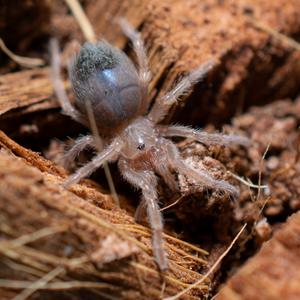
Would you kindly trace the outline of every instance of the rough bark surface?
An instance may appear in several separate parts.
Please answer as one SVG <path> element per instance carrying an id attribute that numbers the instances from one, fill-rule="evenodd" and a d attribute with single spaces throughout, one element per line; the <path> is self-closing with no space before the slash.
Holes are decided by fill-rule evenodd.
<path id="1" fill-rule="evenodd" d="M 252 259 L 229 281 L 216 298 L 218 300 L 246 300 L 255 299 L 259 300 L 270 299 L 299 299 L 300 295 L 299 283 L 300 277 L 299 271 L 300 263 L 299 241 L 300 239 L 300 213 L 298 212 L 291 216 L 280 230 L 276 231 L 272 239 L 264 244 L 262 248 L 256 256 Z"/>

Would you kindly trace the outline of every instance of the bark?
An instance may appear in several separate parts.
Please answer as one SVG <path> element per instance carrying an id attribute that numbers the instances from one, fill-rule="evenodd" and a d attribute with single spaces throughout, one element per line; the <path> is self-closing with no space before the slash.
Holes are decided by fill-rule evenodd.
<path id="1" fill-rule="evenodd" d="M 87 179 L 67 192 L 62 186 L 68 172 L 29 149 L 41 151 L 44 156 L 56 162 L 62 146 L 55 138 L 77 137 L 82 129 L 78 124 L 61 114 L 53 93 L 49 67 L 25 71 L 4 56 L 0 72 L 0 145 L 0 296 L 11 299 L 31 284 L 57 268 L 62 272 L 31 297 L 66 299 L 157 299 L 173 295 L 197 280 L 212 266 L 246 221 L 249 225 L 226 260 L 203 285 L 186 294 L 181 299 L 197 299 L 211 296 L 219 285 L 236 268 L 255 253 L 289 215 L 300 208 L 299 169 L 295 164 L 296 142 L 300 121 L 299 98 L 294 99 L 300 84 L 300 55 L 298 51 L 248 23 L 248 16 L 296 40 L 300 39 L 300 7 L 298 1 L 237 1 L 185 1 L 179 0 L 157 1 L 86 0 L 82 3 L 97 34 L 125 51 L 135 61 L 134 53 L 116 23 L 120 17 L 126 17 L 135 29 L 140 30 L 147 46 L 151 73 L 150 94 L 152 101 L 170 89 L 178 79 L 210 59 L 215 61 L 215 66 L 206 78 L 172 107 L 164 123 L 178 122 L 184 125 L 205 126 L 206 132 L 213 132 L 234 117 L 232 126 L 224 125 L 226 133 L 247 135 L 251 140 L 250 146 L 233 149 L 203 145 L 190 140 L 181 141 L 178 146 L 187 163 L 206 170 L 212 178 L 229 181 L 240 189 L 241 195 L 235 202 L 216 192 L 197 188 L 181 174 L 175 176 L 181 191 L 174 196 L 162 182 L 158 188 L 161 202 L 166 206 L 180 200 L 172 209 L 170 220 L 164 228 L 173 236 L 182 235 L 180 239 L 168 236 L 165 250 L 170 261 L 170 268 L 163 277 L 159 271 L 152 253 L 152 233 L 146 220 L 142 225 L 134 223 L 134 197 L 114 175 L 122 206 L 129 210 L 118 209 L 112 202 L 112 197 L 99 191 L 102 186 L 101 177 L 97 178 L 98 186 Z M 48 58 L 47 41 L 51 35 L 57 36 L 61 42 L 63 64 L 65 68 L 75 40 L 84 43 L 83 35 L 66 5 L 58 1 L 32 1 L 30 5 L 22 1 L 6 1 L 0 12 L 0 35 L 10 50 L 20 55 Z M 273 299 L 282 298 L 293 299 L 297 293 L 297 230 L 299 215 L 295 215 L 288 222 L 262 250 L 229 284 L 219 295 L 219 299 Z M 257 183 L 261 174 L 261 184 L 269 186 L 258 190 L 238 180 L 236 174 Z M 63 71 L 62 80 L 71 101 L 67 72 Z M 265 164 L 260 159 L 271 141 Z M 209 253 L 191 245 L 199 242 Z M 28 19 L 28 15 L 38 16 L 33 23 Z M 276 172 L 290 166 L 282 175 Z M 192 243 L 183 243 L 181 238 Z"/>
<path id="2" fill-rule="evenodd" d="M 299 279 L 299 262 L 300 214 L 299 212 L 291 216 L 283 227 L 275 233 L 274 237 L 264 245 L 257 255 L 252 259 L 229 281 L 216 298 L 218 300 L 246 300 L 255 299 L 259 300 L 268 299 L 299 299 L 300 294 Z"/>

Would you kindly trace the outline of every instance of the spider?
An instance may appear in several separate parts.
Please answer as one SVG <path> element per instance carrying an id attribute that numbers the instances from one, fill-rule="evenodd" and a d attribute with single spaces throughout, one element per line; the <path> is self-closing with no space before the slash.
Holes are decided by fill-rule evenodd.
<path id="1" fill-rule="evenodd" d="M 184 78 L 170 91 L 157 99 L 149 111 L 148 86 L 150 79 L 150 73 L 148 69 L 146 52 L 143 41 L 139 32 L 133 30 L 127 20 L 121 19 L 119 23 L 124 33 L 132 42 L 139 67 L 138 73 L 133 62 L 120 50 L 103 41 L 96 43 L 86 42 L 69 67 L 69 74 L 72 90 L 75 97 L 75 108 L 69 101 L 64 93 L 61 103 L 63 113 L 91 129 L 86 102 L 89 101 L 104 148 L 99 149 L 92 134 L 78 138 L 74 145 L 65 155 L 66 165 L 73 161 L 80 152 L 89 147 L 95 149 L 97 153 L 91 161 L 79 169 L 65 181 L 64 187 L 68 189 L 95 170 L 108 162 L 118 162 L 118 167 L 124 179 L 142 191 L 142 198 L 135 214 L 135 219 L 138 223 L 146 210 L 153 230 L 153 249 L 159 267 L 162 271 L 168 268 L 167 259 L 164 251 L 163 222 L 157 201 L 157 175 L 161 176 L 172 191 L 176 192 L 178 188 L 170 170 L 175 170 L 196 181 L 201 186 L 211 189 L 215 189 L 234 198 L 238 196 L 238 190 L 229 183 L 211 178 L 203 171 L 192 169 L 181 157 L 179 151 L 174 143 L 166 138 L 175 136 L 195 139 L 202 143 L 234 146 L 240 144 L 247 144 L 248 139 L 241 136 L 226 136 L 218 133 L 210 134 L 187 127 L 178 125 L 168 126 L 156 125 L 161 121 L 178 98 L 204 77 L 214 66 L 214 61 L 208 61 Z M 53 84 L 57 93 L 63 94 L 63 90 L 59 91 L 58 76 L 55 76 Z M 58 64 L 53 63 L 53 68 L 59 68 Z M 59 54 L 53 55 L 53 62 Z M 59 70 L 54 70 L 54 74 L 59 74 Z"/>

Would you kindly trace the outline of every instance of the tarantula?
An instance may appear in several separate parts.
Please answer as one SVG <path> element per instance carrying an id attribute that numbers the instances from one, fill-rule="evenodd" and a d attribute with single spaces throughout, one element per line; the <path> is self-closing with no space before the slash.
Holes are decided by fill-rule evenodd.
<path id="1" fill-rule="evenodd" d="M 169 92 L 156 100 L 149 112 L 148 87 L 150 79 L 145 48 L 139 32 L 133 30 L 126 20 L 122 19 L 119 23 L 124 33 L 132 42 L 139 66 L 139 74 L 135 68 L 133 62 L 120 50 L 103 41 L 96 43 L 85 43 L 83 47 L 70 66 L 69 73 L 72 88 L 75 98 L 75 109 L 65 95 L 61 103 L 63 112 L 84 125 L 90 128 L 86 101 L 90 102 L 96 123 L 104 148 L 100 150 L 91 134 L 77 139 L 75 145 L 66 153 L 66 163 L 73 161 L 80 152 L 90 146 L 98 152 L 92 160 L 67 179 L 64 185 L 67 189 L 98 168 L 109 162 L 118 161 L 119 170 L 126 180 L 142 191 L 142 200 L 136 211 L 135 219 L 138 223 L 146 209 L 153 232 L 153 248 L 160 269 L 164 270 L 168 268 L 166 256 L 164 252 L 163 223 L 157 201 L 157 174 L 161 176 L 174 193 L 177 189 L 177 184 L 171 173 L 171 169 L 183 174 L 209 189 L 216 189 L 227 194 L 231 197 L 236 197 L 238 193 L 237 189 L 229 183 L 211 178 L 203 171 L 193 169 L 184 162 L 175 144 L 166 138 L 176 136 L 195 139 L 200 142 L 218 145 L 231 145 L 246 144 L 248 140 L 241 136 L 226 136 L 217 133 L 210 134 L 187 127 L 174 125 L 170 126 L 157 125 L 164 117 L 169 109 L 181 95 L 204 77 L 214 65 L 214 61 L 208 61 L 184 78 Z M 64 93 L 57 88 L 60 84 L 53 82 L 57 93 Z M 55 76 L 54 81 L 60 80 Z M 60 71 L 54 71 L 57 75 Z M 53 68 L 57 67 L 54 62 Z"/>

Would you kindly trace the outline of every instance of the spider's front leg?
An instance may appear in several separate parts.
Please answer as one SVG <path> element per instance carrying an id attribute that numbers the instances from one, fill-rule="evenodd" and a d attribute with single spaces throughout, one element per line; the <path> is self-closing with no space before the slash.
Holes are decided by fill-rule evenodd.
<path id="1" fill-rule="evenodd" d="M 188 164 L 187 165 L 181 157 L 179 152 L 177 148 L 171 141 L 161 138 L 159 142 L 162 148 L 165 149 L 169 160 L 169 165 L 175 169 L 179 173 L 183 173 L 183 174 L 199 183 L 200 185 L 211 189 L 216 190 L 227 193 L 229 197 L 235 198 L 239 195 L 239 191 L 232 185 L 224 181 L 220 180 L 216 180 L 208 176 L 205 172 L 191 168 Z"/>
<path id="2" fill-rule="evenodd" d="M 143 196 L 143 200 L 140 205 L 144 206 L 146 203 L 147 207 L 147 211 L 150 222 L 151 227 L 153 230 L 153 247 L 156 258 L 159 266 L 162 271 L 168 269 L 167 260 L 164 250 L 163 229 L 163 223 L 162 219 L 157 202 L 157 190 L 156 192 L 157 179 L 153 171 L 149 170 L 141 170 L 134 167 L 134 165 L 124 158 L 119 158 L 119 167 L 122 174 L 126 180 L 142 190 Z M 142 212 L 143 209 L 138 208 L 138 211 Z"/>
<path id="3" fill-rule="evenodd" d="M 76 140 L 74 145 L 66 152 L 62 158 L 63 158 L 64 162 L 63 161 L 63 166 L 65 169 L 69 169 L 71 163 L 74 162 L 75 158 L 79 155 L 80 152 L 86 149 L 91 148 L 95 150 L 97 150 L 97 146 L 96 146 L 94 137 L 92 135 L 88 134 L 89 135 L 83 136 L 81 137 Z"/>
<path id="4" fill-rule="evenodd" d="M 65 182 L 64 187 L 67 189 L 71 187 L 75 184 L 77 183 L 83 178 L 87 176 L 96 169 L 102 166 L 107 162 L 110 161 L 119 153 L 123 146 L 123 141 L 119 138 L 115 138 L 109 146 L 104 150 L 99 153 L 87 164 L 81 168 L 77 170 L 77 172 L 69 177 L 69 179 Z"/>

